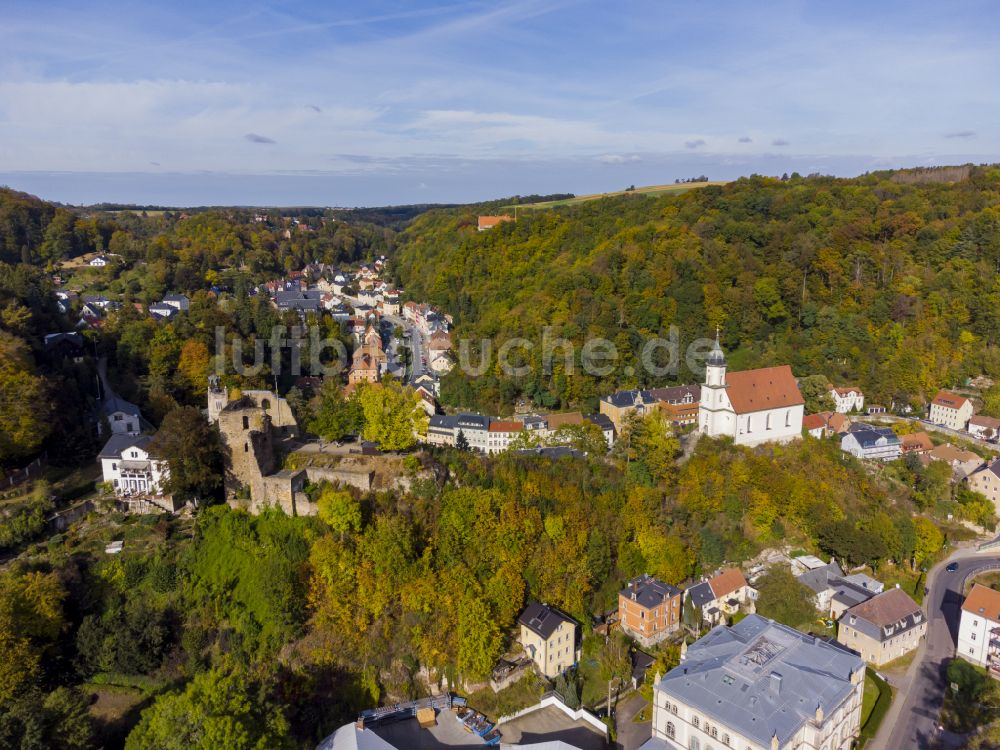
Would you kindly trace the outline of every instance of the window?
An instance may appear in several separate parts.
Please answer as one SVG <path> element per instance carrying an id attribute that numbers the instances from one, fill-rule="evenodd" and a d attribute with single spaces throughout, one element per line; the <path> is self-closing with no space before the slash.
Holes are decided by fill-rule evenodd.
<path id="1" fill-rule="evenodd" d="M 718 734 L 718 730 L 716 726 L 712 726 L 710 730 L 710 733 L 713 738 L 717 738 Z"/>
<path id="2" fill-rule="evenodd" d="M 243 416 L 242 419 L 243 427 L 244 431 L 249 429 L 249 417 L 247 416 Z"/>
<path id="3" fill-rule="evenodd" d="M 116 463 L 112 463 L 112 471 L 116 471 L 117 469 L 117 465 Z"/>
<path id="4" fill-rule="evenodd" d="M 785 426 L 790 428 L 791 424 L 790 410 L 786 410 L 785 421 Z"/>
<path id="5" fill-rule="evenodd" d="M 665 728 L 665 732 L 668 738 L 675 738 L 676 731 L 673 723 L 668 721 Z"/>
<path id="6" fill-rule="evenodd" d="M 973 633 L 971 635 L 971 640 L 975 641 L 976 639 L 976 635 L 977 634 Z"/>
<path id="7" fill-rule="evenodd" d="M 699 728 L 700 726 L 700 721 L 698 717 L 693 715 L 692 720 L 692 724 L 695 728 Z"/>
<path id="8" fill-rule="evenodd" d="M 123 416 L 120 414 L 115 414 L 114 417 L 114 421 L 118 422 L 123 420 Z"/>
<path id="9" fill-rule="evenodd" d="M 767 431 L 772 429 L 772 415 L 773 414 L 769 413 L 766 416 L 766 423 L 765 427 Z"/>
<path id="10" fill-rule="evenodd" d="M 693 736 L 689 738 L 689 750 L 700 750 L 700 744 L 697 738 Z"/>
<path id="11" fill-rule="evenodd" d="M 722 742 L 727 746 L 731 745 L 730 744 L 730 736 L 727 734 L 723 734 L 722 738 Z"/>
<path id="12" fill-rule="evenodd" d="M 245 453 L 248 452 L 248 443 L 245 443 L 244 446 L 244 451 Z"/>

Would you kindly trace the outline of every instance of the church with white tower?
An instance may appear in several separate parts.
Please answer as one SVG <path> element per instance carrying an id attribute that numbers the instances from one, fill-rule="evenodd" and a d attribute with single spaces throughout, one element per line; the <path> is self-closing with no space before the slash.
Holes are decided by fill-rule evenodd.
<path id="1" fill-rule="evenodd" d="M 804 402 L 789 365 L 727 373 L 726 359 L 720 345 L 717 331 L 715 344 L 706 361 L 706 378 L 701 390 L 698 422 L 700 432 L 712 437 L 729 436 L 737 444 L 751 446 L 767 442 L 786 442 L 801 438 Z"/>

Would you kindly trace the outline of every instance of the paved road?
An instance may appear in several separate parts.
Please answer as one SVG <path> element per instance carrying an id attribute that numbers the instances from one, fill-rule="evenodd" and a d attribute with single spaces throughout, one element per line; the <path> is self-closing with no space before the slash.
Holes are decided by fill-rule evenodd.
<path id="1" fill-rule="evenodd" d="M 945 672 L 947 663 L 955 654 L 963 584 L 969 575 L 980 569 L 1000 564 L 1000 554 L 978 554 L 971 548 L 957 550 L 951 557 L 934 567 L 928 574 L 929 594 L 923 599 L 928 619 L 928 629 L 925 642 L 920 648 L 878 733 L 869 746 L 869 750 L 925 750 L 932 747 L 962 747 L 962 739 L 954 736 L 941 736 L 936 727 L 946 685 Z M 946 572 L 945 566 L 956 561 L 959 567 L 956 572 Z"/>
<path id="2" fill-rule="evenodd" d="M 853 420 L 869 422 L 867 421 L 908 422 L 914 423 L 924 430 L 943 434 L 952 437 L 968 441 L 993 451 L 1000 451 L 1000 445 L 979 439 L 966 432 L 955 430 L 942 425 L 938 425 L 921 418 L 911 417 L 903 417 L 886 414 L 877 414 L 868 416 L 850 416 Z"/>
<path id="3" fill-rule="evenodd" d="M 633 717 L 645 706 L 648 705 L 646 700 L 637 691 L 618 704 L 615 713 L 617 736 L 617 750 L 636 750 L 651 737 L 651 720 L 639 723 L 633 721 Z"/>

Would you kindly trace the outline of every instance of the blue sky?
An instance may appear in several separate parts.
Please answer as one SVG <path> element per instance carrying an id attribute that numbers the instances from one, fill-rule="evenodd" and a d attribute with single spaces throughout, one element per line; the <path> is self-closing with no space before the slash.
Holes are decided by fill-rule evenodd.
<path id="1" fill-rule="evenodd" d="M 67 202 L 122 201 L 141 203 L 369 205 L 434 201 L 463 202 L 518 193 L 604 191 L 703 174 L 716 179 L 793 170 L 847 175 L 893 166 L 1000 160 L 1000 50 L 1000 7 L 991 2 L 716 2 L 543 0 L 503 2 L 206 2 L 136 3 L 13 1 L 0 10 L 0 183 Z"/>

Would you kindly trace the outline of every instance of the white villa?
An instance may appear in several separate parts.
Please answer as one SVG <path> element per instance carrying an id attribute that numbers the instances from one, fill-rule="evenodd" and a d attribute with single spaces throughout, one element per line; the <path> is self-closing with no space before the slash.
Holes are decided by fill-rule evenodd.
<path id="1" fill-rule="evenodd" d="M 835 411 L 838 413 L 847 414 L 854 410 L 862 412 L 864 408 L 864 394 L 860 389 L 852 387 L 838 387 L 830 386 L 829 393 L 835 404 Z"/>
<path id="2" fill-rule="evenodd" d="M 111 484 L 116 495 L 121 497 L 147 495 L 158 496 L 163 494 L 162 486 L 169 473 L 166 462 L 158 459 L 150 454 L 148 447 L 152 436 L 144 435 L 114 434 L 104 446 L 98 457 L 101 462 L 104 481 Z"/>
<path id="3" fill-rule="evenodd" d="M 801 438 L 804 402 L 789 365 L 738 372 L 727 373 L 725 359 L 717 335 L 715 345 L 706 362 L 706 383 L 702 386 L 698 418 L 700 431 L 712 437 L 729 436 L 738 444 L 751 446 L 766 442 L 787 442 Z"/>

